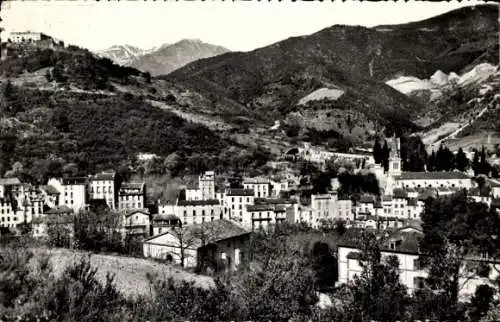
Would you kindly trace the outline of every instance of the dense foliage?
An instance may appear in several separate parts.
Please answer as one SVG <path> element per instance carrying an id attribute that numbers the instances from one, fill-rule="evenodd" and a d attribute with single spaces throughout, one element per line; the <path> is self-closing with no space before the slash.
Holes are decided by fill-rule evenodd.
<path id="1" fill-rule="evenodd" d="M 130 167 L 138 167 L 136 158 L 138 153 L 151 153 L 159 156 L 149 161 L 150 172 L 163 174 L 168 173 L 174 176 L 184 173 L 199 173 L 210 168 L 222 172 L 228 169 L 258 168 L 269 160 L 269 153 L 262 149 L 251 149 L 247 151 L 198 124 L 188 122 L 174 114 L 151 106 L 141 99 L 128 96 L 103 97 L 83 94 L 79 97 L 63 93 L 50 95 L 40 91 L 31 91 L 10 86 L 2 90 L 7 98 L 5 108 L 0 112 L 5 116 L 22 120 L 22 124 L 10 123 L 4 124 L 4 131 L 14 134 L 17 139 L 14 143 L 2 144 L 2 148 L 14 151 L 9 155 L 10 160 L 4 160 L 4 171 L 10 170 L 10 161 L 15 160 L 21 163 L 25 175 L 43 183 L 49 175 L 64 175 L 66 165 L 74 165 L 76 174 L 85 175 L 102 169 L 113 168 L 117 171 L 121 166 Z"/>

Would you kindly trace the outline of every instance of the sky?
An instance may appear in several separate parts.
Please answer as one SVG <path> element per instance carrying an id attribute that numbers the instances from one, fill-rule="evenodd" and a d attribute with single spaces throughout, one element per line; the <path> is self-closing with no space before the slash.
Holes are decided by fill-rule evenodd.
<path id="1" fill-rule="evenodd" d="M 187 38 L 198 39 L 208 43 L 223 46 L 234 51 L 247 51 L 262 47 L 293 36 L 307 35 L 336 24 L 359 25 L 370 27 L 382 24 L 394 24 L 421 20 L 462 7 L 483 3 L 471 1 L 431 2 L 414 1 L 382 2 L 352 1 L 318 2 L 288 1 L 235 1 L 209 0 L 204 2 L 198 1 L 88 1 L 78 0 L 74 1 L 38 0 L 36 1 L 2 1 L 1 8 L 2 25 L 5 30 L 2 37 L 13 31 L 39 31 L 66 42 L 93 50 L 103 49 L 111 46 L 128 44 L 146 49 Z"/>

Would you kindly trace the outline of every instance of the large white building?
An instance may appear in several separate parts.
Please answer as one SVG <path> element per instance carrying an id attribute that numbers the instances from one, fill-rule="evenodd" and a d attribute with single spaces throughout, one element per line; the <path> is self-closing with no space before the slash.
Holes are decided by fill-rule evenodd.
<path id="1" fill-rule="evenodd" d="M 113 172 L 103 172 L 95 175 L 90 178 L 90 185 L 89 189 L 90 199 L 97 200 L 104 200 L 110 209 L 116 209 L 117 203 L 117 194 L 118 186 L 116 174 Z"/>
<path id="2" fill-rule="evenodd" d="M 122 183 L 119 190 L 118 195 L 118 205 L 120 210 L 131 209 L 140 209 L 145 208 L 145 199 L 146 195 L 145 188 L 145 183 Z"/>
<path id="3" fill-rule="evenodd" d="M 213 221 L 219 219 L 223 219 L 223 213 L 221 205 L 218 200 L 213 199 L 211 200 L 178 200 L 174 208 L 174 215 L 178 217 L 181 221 L 183 226 L 187 225 L 200 224 L 207 222 Z"/>
<path id="4" fill-rule="evenodd" d="M 242 222 L 245 215 L 246 209 L 248 205 L 253 205 L 255 200 L 254 191 L 250 189 L 239 189 L 231 188 L 226 190 L 224 201 L 224 215 L 225 217 L 237 222 Z"/>
<path id="5" fill-rule="evenodd" d="M 250 189 L 254 191 L 254 196 L 257 198 L 266 198 L 270 197 L 270 191 L 271 183 L 270 179 L 266 178 L 257 177 L 255 178 L 245 178 L 243 182 L 243 185 L 244 189 Z"/>
<path id="6" fill-rule="evenodd" d="M 422 233 L 414 228 L 402 228 L 382 242 L 381 255 L 382 260 L 386 260 L 388 256 L 396 256 L 399 262 L 400 280 L 408 289 L 411 292 L 425 287 L 428 274 L 426 270 L 420 265 L 419 258 L 420 255 L 418 245 L 418 241 Z M 359 276 L 363 270 L 360 264 L 360 250 L 355 247 L 353 243 L 348 242 L 338 245 L 338 268 L 339 274 L 338 283 L 343 284 L 353 280 L 354 276 Z M 483 284 L 487 284 L 493 287 L 495 279 L 499 276 L 500 265 L 500 261 L 475 258 L 470 258 L 469 261 L 480 261 L 488 265 L 493 268 L 485 276 L 472 275 L 462 270 L 460 281 L 460 285 L 463 285 L 460 291 L 461 298 L 468 298 L 473 295 L 478 285 Z"/>
<path id="7" fill-rule="evenodd" d="M 83 178 L 53 178 L 49 179 L 47 185 L 55 188 L 59 192 L 57 205 L 65 205 L 73 209 L 75 213 L 76 213 L 86 208 L 88 203 L 87 198 L 87 178 L 81 177 Z"/>

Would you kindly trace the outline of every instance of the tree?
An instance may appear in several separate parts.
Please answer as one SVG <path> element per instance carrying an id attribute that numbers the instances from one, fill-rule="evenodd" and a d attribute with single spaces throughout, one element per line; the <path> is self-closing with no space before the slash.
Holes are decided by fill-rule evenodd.
<path id="1" fill-rule="evenodd" d="M 385 171 L 388 171 L 389 167 L 389 164 L 390 150 L 388 147 L 387 141 L 385 141 L 382 150 L 382 164 L 384 168 Z"/>
<path id="2" fill-rule="evenodd" d="M 382 147 L 378 139 L 377 139 L 374 144 L 373 149 L 373 156 L 376 164 L 381 164 L 383 160 L 383 154 L 382 156 L 383 150 L 382 152 Z"/>
<path id="3" fill-rule="evenodd" d="M 393 321 L 404 320 L 406 316 L 406 312 L 410 302 L 406 287 L 401 284 L 399 274 L 399 263 L 397 257 L 393 256 L 389 256 L 383 262 L 381 259 L 380 246 L 378 241 L 373 233 L 363 233 L 360 239 L 359 244 L 360 253 L 359 262 L 363 269 L 361 275 L 356 277 L 349 287 L 352 298 L 352 302 L 349 306 L 347 313 L 350 321 L 368 321 L 372 320 L 383 321 Z"/>
<path id="4" fill-rule="evenodd" d="M 469 161 L 467 157 L 461 147 L 460 147 L 457 153 L 456 158 L 456 168 L 460 171 L 465 172 L 467 169 L 469 165 Z"/>
<path id="5" fill-rule="evenodd" d="M 183 268 L 186 264 L 186 260 L 193 256 L 193 249 L 195 253 L 195 250 L 201 245 L 201 241 L 189 228 L 183 227 L 173 227 L 172 231 L 177 240 L 176 245 L 179 250 L 180 263 Z"/>
<path id="6" fill-rule="evenodd" d="M 326 242 L 315 242 L 311 251 L 311 255 L 312 269 L 314 270 L 316 279 L 316 284 L 320 290 L 323 289 L 329 288 L 334 286 L 337 280 L 338 269 L 337 266 L 337 262 L 330 247 Z"/>
<path id="7" fill-rule="evenodd" d="M 305 321 L 312 313 L 312 307 L 318 300 L 315 291 L 315 278 L 314 273 L 307 263 L 306 258 L 297 253 L 290 256 L 274 255 L 264 262 L 255 263 L 250 270 L 245 271 L 232 281 L 240 306 L 246 313 L 237 319 L 255 321 L 287 321 L 294 320 Z"/>
<path id="8" fill-rule="evenodd" d="M 471 321 L 478 321 L 487 314 L 493 299 L 494 293 L 494 289 L 487 285 L 483 284 L 478 286 L 476 290 L 475 294 L 472 298 L 469 304 L 468 316 Z"/>
<path id="9" fill-rule="evenodd" d="M 424 213 L 422 215 L 422 226 L 424 235 L 420 243 L 420 250 L 422 254 L 419 259 L 429 273 L 427 282 L 430 289 L 441 291 L 441 302 L 439 319 L 457 319 L 458 306 L 458 295 L 465 282 L 473 276 L 478 269 L 478 263 L 466 260 L 468 256 L 475 255 L 487 254 L 493 257 L 497 256 L 499 247 L 495 237 L 499 235 L 500 220 L 494 209 L 488 209 L 487 205 L 480 203 L 469 202 L 465 192 L 459 192 L 451 197 L 438 199 L 429 199 L 426 204 Z"/>

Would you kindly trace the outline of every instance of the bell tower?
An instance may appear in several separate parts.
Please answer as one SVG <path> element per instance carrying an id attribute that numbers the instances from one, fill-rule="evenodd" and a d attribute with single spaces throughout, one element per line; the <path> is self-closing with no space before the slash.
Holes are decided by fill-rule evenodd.
<path id="1" fill-rule="evenodd" d="M 392 145 L 391 143 L 392 148 L 390 152 L 389 161 L 388 175 L 391 176 L 400 176 L 402 172 L 402 164 L 400 154 L 400 138 L 396 138 L 395 133 L 392 139 Z"/>

